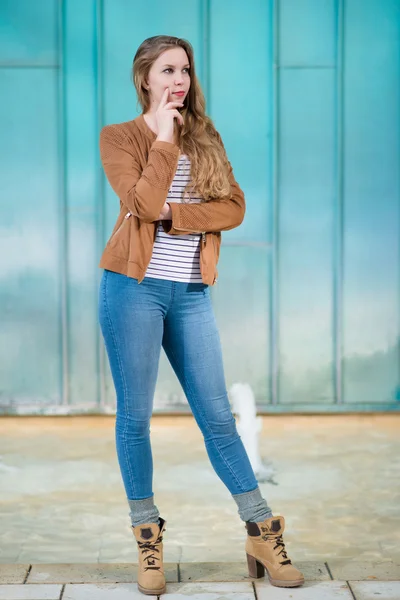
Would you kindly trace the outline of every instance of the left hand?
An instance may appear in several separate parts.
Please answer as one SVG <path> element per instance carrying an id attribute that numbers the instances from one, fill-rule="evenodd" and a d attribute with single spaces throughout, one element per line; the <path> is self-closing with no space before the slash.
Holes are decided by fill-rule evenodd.
<path id="1" fill-rule="evenodd" d="M 165 203 L 158 218 L 158 220 L 171 220 L 172 218 L 172 212 L 169 203 L 165 202 Z"/>

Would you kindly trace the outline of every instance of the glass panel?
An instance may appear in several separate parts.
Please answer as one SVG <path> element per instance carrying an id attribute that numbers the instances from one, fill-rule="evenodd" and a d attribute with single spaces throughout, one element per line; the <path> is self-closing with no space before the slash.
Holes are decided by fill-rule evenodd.
<path id="1" fill-rule="evenodd" d="M 58 53 L 57 42 L 58 0 L 42 0 L 38 1 L 26 0 L 2 0 L 0 4 L 0 63 L 13 64 L 56 65 Z"/>
<path id="2" fill-rule="evenodd" d="M 95 404 L 98 396 L 97 299 L 97 282 L 102 273 L 98 270 L 99 255 L 103 248 L 97 249 L 97 234 L 98 214 L 100 210 L 97 182 L 98 170 L 98 128 L 96 108 L 96 74 L 94 70 L 96 48 L 94 44 L 96 21 L 92 3 L 83 3 L 79 0 L 68 0 L 65 9 L 65 74 L 67 83 L 65 87 L 65 103 L 67 128 L 66 145 L 66 198 L 68 210 L 67 224 L 68 262 L 69 360 L 69 380 L 70 402 L 74 404 Z"/>
<path id="3" fill-rule="evenodd" d="M 57 73 L 52 70 L 9 69 L 0 69 L 0 130 L 7 143 L 0 146 L 1 181 L 0 226 L 0 300 L 1 326 L 0 363 L 1 401 L 5 403 L 59 402 L 60 398 L 59 380 L 61 355 L 60 348 L 59 250 L 57 112 Z"/>
<path id="4" fill-rule="evenodd" d="M 270 201 L 271 171 L 270 167 L 271 157 L 270 152 L 272 92 L 271 84 L 272 54 L 272 24 L 271 3 L 258 0 L 248 0 L 245 9 L 242 3 L 232 1 L 229 5 L 229 26 L 227 26 L 227 9 L 225 3 L 215 0 L 211 2 L 210 65 L 210 94 L 208 109 L 217 129 L 221 135 L 236 178 L 245 194 L 247 205 L 246 218 L 240 227 L 225 233 L 225 240 L 242 240 L 264 242 L 269 242 L 271 238 Z"/>
<path id="5" fill-rule="evenodd" d="M 332 336 L 333 286 L 333 239 L 334 159 L 334 77 L 330 70 L 301 70 L 282 70 L 280 91 L 279 184 L 279 204 L 280 359 L 280 392 L 279 399 L 281 403 L 318 402 L 333 402 L 332 364 L 333 356 Z"/>
<path id="6" fill-rule="evenodd" d="M 234 382 L 250 383 L 259 405 L 270 403 L 270 357 L 269 350 L 271 341 L 269 322 L 270 316 L 269 293 L 270 267 L 270 254 L 268 250 L 253 247 L 222 246 L 218 268 L 219 272 L 218 282 L 212 289 L 213 303 L 220 334 L 223 351 L 226 381 L 228 390 Z"/>
<path id="7" fill-rule="evenodd" d="M 280 66 L 291 65 L 315 66 L 320 65 L 335 65 L 335 39 L 337 2 L 333 0 L 279 0 L 279 58 Z"/>
<path id="8" fill-rule="evenodd" d="M 349 0 L 346 10 L 346 55 L 344 88 L 345 96 L 344 238 L 345 266 L 344 293 L 344 397 L 346 402 L 384 402 L 400 400 L 400 362 L 399 347 L 400 325 L 400 201 L 399 194 L 400 184 L 399 167 L 400 163 L 399 112 L 400 101 L 399 58 L 400 21 L 398 3 L 392 2 Z"/>

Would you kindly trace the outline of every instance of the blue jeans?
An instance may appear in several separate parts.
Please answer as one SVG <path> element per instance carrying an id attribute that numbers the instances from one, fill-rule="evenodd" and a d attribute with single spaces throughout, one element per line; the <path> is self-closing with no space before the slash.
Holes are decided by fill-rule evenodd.
<path id="1" fill-rule="evenodd" d="M 239 494 L 256 489 L 258 484 L 245 449 L 236 428 L 236 422 L 231 410 L 226 388 L 219 335 L 212 307 L 209 286 L 202 283 L 185 283 L 146 277 L 139 283 L 136 279 L 105 270 L 101 280 L 99 300 L 99 317 L 117 396 L 116 429 L 115 428 L 117 454 L 127 498 L 140 500 L 152 496 L 153 464 L 150 440 L 150 426 L 161 348 L 162 346 L 179 380 L 196 421 L 203 435 L 206 449 L 214 470 L 232 494 Z"/>

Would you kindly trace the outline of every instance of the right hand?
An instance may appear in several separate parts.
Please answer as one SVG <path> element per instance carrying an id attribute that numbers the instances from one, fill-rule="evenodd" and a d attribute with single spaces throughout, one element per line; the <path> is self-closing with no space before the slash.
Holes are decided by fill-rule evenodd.
<path id="1" fill-rule="evenodd" d="M 180 102 L 167 102 L 170 91 L 169 88 L 166 88 L 155 114 L 158 131 L 157 141 L 165 141 L 173 143 L 174 139 L 174 119 L 177 119 L 179 124 L 183 125 L 184 121 L 182 116 L 176 108 L 185 106 Z"/>

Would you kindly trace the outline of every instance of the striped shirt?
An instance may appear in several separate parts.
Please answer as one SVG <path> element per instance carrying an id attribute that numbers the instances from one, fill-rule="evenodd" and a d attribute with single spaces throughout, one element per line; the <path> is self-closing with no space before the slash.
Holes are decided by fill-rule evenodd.
<path id="1" fill-rule="evenodd" d="M 152 257 L 148 266 L 145 276 L 160 279 L 165 279 L 173 281 L 198 283 L 202 282 L 200 267 L 200 244 L 201 234 L 173 235 L 166 234 L 163 229 L 161 220 L 157 227 Z M 166 200 L 168 202 L 184 202 L 197 203 L 201 201 L 201 196 L 189 196 L 187 192 L 184 198 L 183 193 L 185 187 L 190 180 L 190 160 L 187 155 L 181 154 L 178 161 L 177 169 Z"/>

